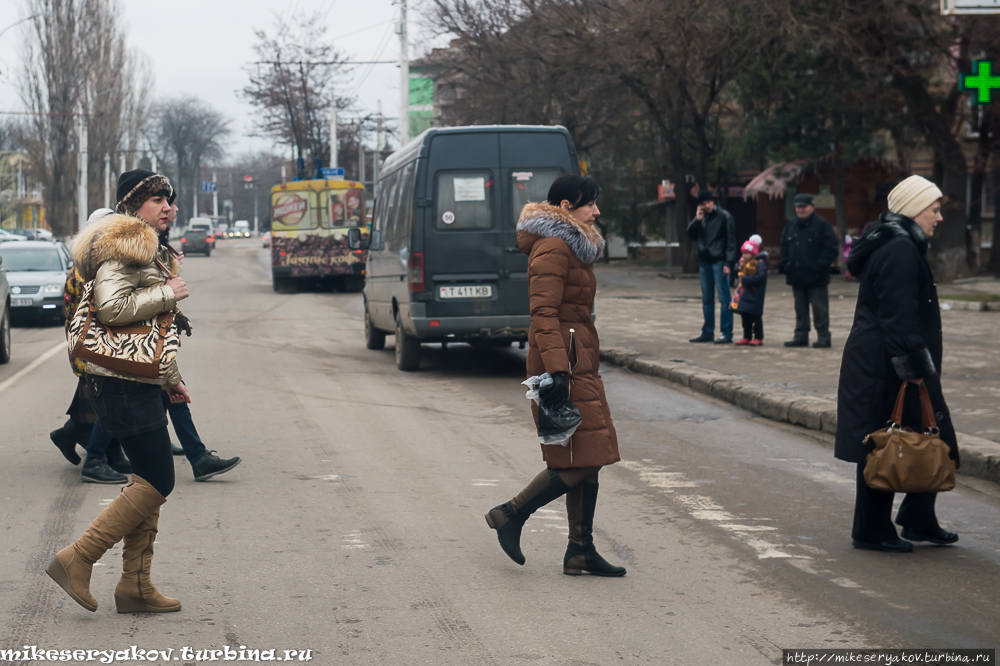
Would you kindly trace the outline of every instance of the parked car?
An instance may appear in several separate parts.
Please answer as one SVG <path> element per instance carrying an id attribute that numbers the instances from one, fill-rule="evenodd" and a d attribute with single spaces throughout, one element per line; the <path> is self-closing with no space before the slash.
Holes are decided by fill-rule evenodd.
<path id="1" fill-rule="evenodd" d="M 204 227 L 197 226 L 188 228 L 181 237 L 182 248 L 185 255 L 197 253 L 203 254 L 207 257 L 211 256 L 212 247 L 210 241 L 210 236 Z"/>
<path id="2" fill-rule="evenodd" d="M 0 255 L 0 364 L 6 364 L 11 358 L 10 308 L 11 306 L 11 300 L 10 289 L 6 275 L 2 255 Z"/>
<path id="3" fill-rule="evenodd" d="M 269 231 L 262 234 L 262 244 L 263 248 L 269 248 L 271 241 L 271 232 Z"/>
<path id="4" fill-rule="evenodd" d="M 19 235 L 29 240 L 53 240 L 53 234 L 48 230 L 40 228 L 17 228 L 10 230 L 15 234 Z"/>
<path id="5" fill-rule="evenodd" d="M 188 230 L 195 229 L 200 229 L 204 231 L 208 239 L 208 241 L 212 249 L 215 249 L 217 236 L 212 225 L 211 219 L 206 217 L 194 217 L 189 220 L 187 227 Z"/>
<path id="6" fill-rule="evenodd" d="M 63 321 L 64 287 L 68 271 L 72 266 L 69 252 L 61 242 L 35 241 L 25 241 L 21 243 L 0 243 L 0 252 L 10 287 L 11 303 L 11 314 L 17 317 L 30 317 L 51 319 Z"/>
<path id="7" fill-rule="evenodd" d="M 364 240 L 361 229 L 348 230 L 350 249 L 369 249 L 364 293 L 366 347 L 382 350 L 387 334 L 395 334 L 396 364 L 402 371 L 419 368 L 421 342 L 467 342 L 486 347 L 526 342 L 530 320 L 526 256 L 517 247 L 515 226 L 524 203 L 544 200 L 553 181 L 560 175 L 579 172 L 578 158 L 567 129 L 553 126 L 486 126 L 429 129 L 388 157 L 381 170 L 371 236 Z"/>
<path id="8" fill-rule="evenodd" d="M 28 240 L 23 236 L 19 235 L 5 229 L 0 228 L 0 242 L 15 241 L 23 241 Z"/>

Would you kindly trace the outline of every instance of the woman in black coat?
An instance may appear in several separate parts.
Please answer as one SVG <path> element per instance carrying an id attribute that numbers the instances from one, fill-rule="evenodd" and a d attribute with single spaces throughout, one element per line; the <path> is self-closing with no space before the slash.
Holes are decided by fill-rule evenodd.
<path id="1" fill-rule="evenodd" d="M 959 535 L 940 528 L 935 513 L 936 493 L 910 493 L 904 498 L 895 521 L 903 528 L 901 540 L 890 518 L 894 494 L 868 488 L 863 475 L 865 461 L 874 446 L 863 441 L 868 434 L 886 426 L 902 381 L 926 384 L 943 441 L 947 442 L 957 466 L 959 459 L 955 432 L 941 388 L 942 334 L 940 312 L 933 275 L 926 260 L 929 239 L 942 218 L 940 214 L 942 193 L 933 183 L 916 175 L 901 182 L 889 195 L 889 210 L 867 228 L 853 245 L 847 264 L 851 273 L 861 279 L 853 326 L 844 350 L 838 393 L 838 423 L 835 450 L 836 458 L 857 464 L 857 492 L 852 537 L 854 547 L 895 552 L 910 552 L 913 547 L 911 541 L 925 541 L 940 545 L 955 543 Z M 921 422 L 917 385 L 908 389 L 902 425 L 921 430 Z"/>

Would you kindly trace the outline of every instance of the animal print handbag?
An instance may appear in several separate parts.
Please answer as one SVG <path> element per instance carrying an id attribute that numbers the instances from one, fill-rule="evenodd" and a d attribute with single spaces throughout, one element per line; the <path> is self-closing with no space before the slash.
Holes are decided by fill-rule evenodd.
<path id="1" fill-rule="evenodd" d="M 161 313 L 150 318 L 122 326 L 108 326 L 99 321 L 93 294 L 94 280 L 85 285 L 79 305 L 70 323 L 67 336 L 71 357 L 87 361 L 121 375 L 151 379 L 159 379 L 175 360 L 180 344 L 179 332 L 175 320 L 178 310 Z M 174 277 L 161 262 L 157 261 L 159 267 L 167 276 Z"/>

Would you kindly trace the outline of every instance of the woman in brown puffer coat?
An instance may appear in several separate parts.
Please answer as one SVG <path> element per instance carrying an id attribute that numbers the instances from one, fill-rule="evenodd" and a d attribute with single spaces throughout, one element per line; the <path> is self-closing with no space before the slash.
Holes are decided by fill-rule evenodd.
<path id="1" fill-rule="evenodd" d="M 485 517 L 490 527 L 497 530 L 500 545 L 508 556 L 522 566 L 526 562 L 519 545 L 522 527 L 533 512 L 565 494 L 569 524 L 569 543 L 564 559 L 564 574 L 573 575 L 625 576 L 626 569 L 605 562 L 593 545 L 593 523 L 598 491 L 598 475 L 601 467 L 620 461 L 616 435 L 599 370 L 599 340 L 592 316 L 596 285 L 592 263 L 601 255 L 605 242 L 593 224 L 599 213 L 596 203 L 599 188 L 593 179 L 568 174 L 557 179 L 549 190 L 546 203 L 525 205 L 517 225 L 519 249 L 529 256 L 530 325 L 527 376 L 550 374 L 555 383 L 540 390 L 540 398 L 547 408 L 559 409 L 569 397 L 584 417 L 567 446 L 541 445 L 546 468 L 513 499 L 492 509 Z M 531 403 L 537 427 L 538 407 Z"/>

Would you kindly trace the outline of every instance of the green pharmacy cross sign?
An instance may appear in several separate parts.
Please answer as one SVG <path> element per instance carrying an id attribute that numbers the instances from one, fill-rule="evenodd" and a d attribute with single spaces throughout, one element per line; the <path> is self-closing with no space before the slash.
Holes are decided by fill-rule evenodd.
<path id="1" fill-rule="evenodd" d="M 964 91 L 975 91 L 973 103 L 979 105 L 992 104 L 992 90 L 1000 90 L 1000 74 L 992 74 L 993 60 L 978 60 L 973 63 L 974 74 L 959 74 L 960 89 Z"/>

